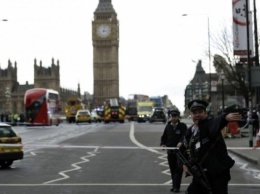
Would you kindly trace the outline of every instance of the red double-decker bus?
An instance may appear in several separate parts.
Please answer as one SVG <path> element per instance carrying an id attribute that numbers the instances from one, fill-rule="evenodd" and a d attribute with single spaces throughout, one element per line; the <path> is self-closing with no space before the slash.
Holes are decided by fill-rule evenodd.
<path id="1" fill-rule="evenodd" d="M 42 88 L 33 88 L 35 89 L 30 89 L 26 91 L 24 98 L 24 100 L 26 119 L 28 125 L 34 125 L 32 126 L 40 125 L 38 126 L 46 125 L 50 126 L 51 125 L 59 125 L 60 121 L 59 116 L 60 118 L 60 101 L 59 92 L 55 90 Z"/>

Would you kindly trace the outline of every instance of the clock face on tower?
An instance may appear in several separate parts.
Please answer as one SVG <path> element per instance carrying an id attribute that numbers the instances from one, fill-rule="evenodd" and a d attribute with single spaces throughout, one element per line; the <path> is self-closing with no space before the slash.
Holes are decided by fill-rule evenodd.
<path id="1" fill-rule="evenodd" d="M 97 29 L 97 35 L 102 38 L 105 38 L 109 36 L 111 32 L 111 29 L 109 25 L 105 24 L 102 24 L 98 26 Z"/>

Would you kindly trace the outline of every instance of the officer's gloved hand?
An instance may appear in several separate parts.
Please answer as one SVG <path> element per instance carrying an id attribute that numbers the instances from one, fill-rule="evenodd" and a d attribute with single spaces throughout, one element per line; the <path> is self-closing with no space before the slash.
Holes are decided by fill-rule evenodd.
<path id="1" fill-rule="evenodd" d="M 188 169 L 189 168 L 185 165 L 181 166 L 183 167 L 183 171 L 185 175 L 185 178 L 191 176 L 192 175 Z"/>
<path id="2" fill-rule="evenodd" d="M 166 145 L 162 145 L 159 147 L 163 147 L 161 148 L 166 147 Z M 165 151 L 165 149 L 162 149 L 162 151 Z"/>
<path id="3" fill-rule="evenodd" d="M 223 112 L 227 114 L 232 113 L 236 113 L 236 112 L 240 113 L 242 109 L 239 105 L 235 104 L 232 105 L 227 107 L 226 107 Z"/>

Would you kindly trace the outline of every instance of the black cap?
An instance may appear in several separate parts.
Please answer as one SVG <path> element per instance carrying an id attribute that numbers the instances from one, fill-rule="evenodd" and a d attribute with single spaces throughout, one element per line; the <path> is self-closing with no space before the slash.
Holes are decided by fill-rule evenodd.
<path id="1" fill-rule="evenodd" d="M 179 116 L 180 114 L 181 113 L 177 110 L 172 110 L 170 113 L 171 116 Z"/>
<path id="2" fill-rule="evenodd" d="M 206 101 L 202 100 L 193 100 L 188 103 L 188 108 L 192 111 L 198 109 L 207 109 L 205 108 L 209 105 L 208 104 Z"/>

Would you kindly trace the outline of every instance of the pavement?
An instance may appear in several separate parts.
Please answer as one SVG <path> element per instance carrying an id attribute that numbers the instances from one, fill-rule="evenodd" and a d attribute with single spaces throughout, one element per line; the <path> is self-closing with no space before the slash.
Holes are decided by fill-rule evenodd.
<path id="1" fill-rule="evenodd" d="M 253 137 L 253 139 L 248 138 L 250 137 L 245 137 L 244 136 L 240 137 L 226 137 L 225 140 L 227 147 L 229 152 L 238 156 L 252 163 L 260 165 L 260 147 L 256 147 L 256 137 Z M 188 125 L 192 124 L 192 120 L 190 119 L 185 119 L 187 118 L 181 120 Z M 250 146 L 252 141 L 253 141 L 253 147 Z"/>
<path id="2" fill-rule="evenodd" d="M 256 137 L 253 137 L 253 147 L 250 147 L 250 142 L 249 137 L 239 137 L 237 138 L 225 138 L 225 141 L 229 152 L 234 154 L 252 163 L 260 165 L 260 147 L 256 147 Z"/>

